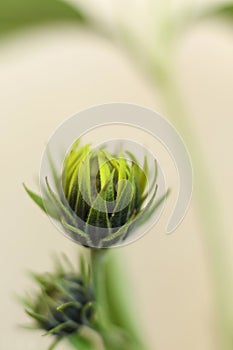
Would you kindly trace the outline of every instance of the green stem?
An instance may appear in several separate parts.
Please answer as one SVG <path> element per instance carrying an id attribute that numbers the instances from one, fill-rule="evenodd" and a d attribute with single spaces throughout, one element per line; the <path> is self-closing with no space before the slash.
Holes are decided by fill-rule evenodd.
<path id="1" fill-rule="evenodd" d="M 134 320 L 132 316 L 132 311 L 130 307 L 129 289 L 127 288 L 127 284 L 122 275 L 122 271 L 118 267 L 118 261 L 113 250 L 99 249 L 91 249 L 91 262 L 93 277 L 95 293 L 97 300 L 97 325 L 99 333 L 101 333 L 106 350 L 137 350 L 146 349 L 146 348 L 139 338 L 139 331 L 141 327 L 136 327 Z"/>
<path id="2" fill-rule="evenodd" d="M 112 334 L 112 327 L 111 320 L 108 314 L 108 310 L 111 306 L 108 303 L 106 292 L 106 282 L 107 284 L 105 273 L 105 265 L 104 261 L 107 257 L 108 251 L 106 250 L 91 248 L 91 265 L 92 275 L 94 287 L 94 292 L 96 300 L 97 315 L 97 319 L 95 327 L 101 336 L 104 345 L 106 350 L 117 350 L 117 348 L 115 349 L 112 338 L 107 335 Z"/>
<path id="3" fill-rule="evenodd" d="M 204 153 L 192 126 L 190 125 L 188 117 L 184 107 L 183 102 L 171 73 L 167 73 L 162 85 L 160 85 L 160 91 L 164 106 L 167 111 L 169 119 L 173 122 L 182 136 L 190 152 L 194 169 L 194 193 L 197 199 L 196 206 L 205 233 L 204 237 L 210 260 L 211 273 L 213 278 L 214 288 L 218 311 L 218 323 L 223 335 L 226 350 L 232 350 L 233 346 L 233 332 L 231 323 L 233 318 L 232 297 L 232 275 L 227 246 L 224 240 L 226 230 L 214 184 L 208 170 L 208 165 L 203 154 Z M 156 78 L 154 82 L 156 85 Z"/>
<path id="4" fill-rule="evenodd" d="M 95 350 L 95 346 L 94 345 L 89 339 L 77 333 L 77 334 L 72 335 L 69 337 L 68 338 L 69 343 L 74 349 L 79 350 Z"/>
<path id="5" fill-rule="evenodd" d="M 73 336 L 68 339 L 70 340 L 68 340 L 70 345 L 75 349 L 79 349 L 79 338 L 75 335 L 73 335 Z"/>

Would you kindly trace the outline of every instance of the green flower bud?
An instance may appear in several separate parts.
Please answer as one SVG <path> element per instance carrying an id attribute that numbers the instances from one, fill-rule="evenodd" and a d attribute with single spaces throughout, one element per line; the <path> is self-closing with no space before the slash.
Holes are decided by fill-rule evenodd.
<path id="1" fill-rule="evenodd" d="M 85 246 L 101 248 L 110 247 L 124 242 L 128 236 L 132 234 L 133 230 L 150 218 L 158 206 L 164 201 L 166 194 L 156 202 L 155 200 L 157 189 L 156 178 L 157 180 L 157 164 L 155 161 L 154 177 L 152 181 L 149 181 L 149 169 L 147 157 L 145 155 L 143 164 L 141 168 L 135 156 L 129 152 L 122 152 L 118 155 L 109 153 L 105 148 L 94 149 L 88 144 L 81 147 L 80 140 L 77 140 L 65 158 L 61 178 L 55 175 L 56 192 L 52 188 L 48 179 L 46 177 L 47 195 L 43 200 L 26 188 L 27 191 L 37 204 L 51 216 L 60 222 L 63 230 L 74 240 Z"/>
<path id="2" fill-rule="evenodd" d="M 53 274 L 45 273 L 47 274 L 37 275 L 33 274 L 33 276 L 39 285 L 40 290 L 33 299 L 24 301 L 26 305 L 26 311 L 28 315 L 34 319 L 37 328 L 45 330 L 47 334 L 51 334 L 61 338 L 78 331 L 81 326 L 86 325 L 92 320 L 94 312 L 93 303 L 93 297 L 92 288 L 88 285 L 85 284 L 83 278 L 74 273 L 57 272 Z"/>
<path id="3" fill-rule="evenodd" d="M 122 153 L 119 157 L 110 155 L 104 148 L 96 151 L 91 149 L 89 145 L 79 148 L 79 141 L 73 147 L 65 159 L 62 180 L 63 190 L 67 201 L 70 207 L 78 218 L 79 228 L 88 235 L 88 239 L 93 246 L 106 246 L 126 237 L 127 229 L 122 232 L 122 227 L 127 228 L 132 220 L 136 217 L 141 208 L 143 200 L 142 196 L 146 185 L 146 175 L 144 171 L 140 169 L 136 162 L 128 162 Z M 120 235 L 117 234 L 121 228 Z M 147 165 L 145 162 L 145 169 Z"/>

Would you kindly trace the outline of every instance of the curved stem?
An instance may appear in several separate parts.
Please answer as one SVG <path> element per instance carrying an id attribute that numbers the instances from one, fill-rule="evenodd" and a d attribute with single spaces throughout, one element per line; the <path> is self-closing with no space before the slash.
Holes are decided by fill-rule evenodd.
<path id="1" fill-rule="evenodd" d="M 231 323 L 233 315 L 232 298 L 232 280 L 231 265 L 229 259 L 228 251 L 226 242 L 224 241 L 226 229 L 224 223 L 218 198 L 215 189 L 202 148 L 193 128 L 190 124 L 181 96 L 179 95 L 178 88 L 174 80 L 171 72 L 169 72 L 160 87 L 160 91 L 164 107 L 167 112 L 169 118 L 175 125 L 182 136 L 191 154 L 194 170 L 194 193 L 196 197 L 196 208 L 200 218 L 203 229 L 205 234 L 204 238 L 209 257 L 214 286 L 214 290 L 217 303 L 218 313 L 218 324 L 222 332 L 225 343 L 225 350 L 232 350 L 233 342 L 232 327 Z M 154 82 L 156 84 L 156 77 Z"/>

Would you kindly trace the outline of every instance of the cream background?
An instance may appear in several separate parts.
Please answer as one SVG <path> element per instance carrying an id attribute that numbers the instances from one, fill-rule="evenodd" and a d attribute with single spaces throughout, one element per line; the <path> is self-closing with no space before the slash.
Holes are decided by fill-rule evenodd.
<path id="1" fill-rule="evenodd" d="M 16 39 L 1 43 L 0 67 L 1 111 L 0 127 L 1 177 L 0 189 L 1 197 L 1 235 L 0 256 L 1 278 L 0 301 L 1 305 L 0 336 L 0 349 L 44 350 L 50 342 L 40 335 L 17 329 L 16 324 L 28 321 L 21 308 L 14 300 L 14 293 L 20 294 L 30 286 L 25 270 L 45 271 L 52 267 L 51 252 L 64 252 L 75 260 L 76 246 L 57 232 L 46 216 L 41 213 L 27 197 L 22 187 L 22 181 L 34 187 L 32 178 L 37 176 L 42 152 L 46 141 L 54 130 L 64 119 L 82 109 L 95 104 L 114 101 L 129 102 L 151 107 L 163 113 L 157 94 L 153 92 L 149 83 L 125 55 L 112 45 L 86 32 L 79 32 L 73 26 L 57 26 L 34 30 Z M 163 232 L 170 209 L 170 205 L 159 223 L 150 233 L 134 244 L 121 249 L 132 285 L 132 298 L 136 300 L 144 335 L 153 349 L 174 350 L 178 349 L 201 350 L 221 349 L 216 332 L 214 318 L 213 288 L 208 260 L 208 252 L 193 203 L 184 221 L 175 234 L 167 237 Z M 184 38 L 178 54 L 177 65 L 181 88 L 191 112 L 192 121 L 205 154 L 224 213 L 225 223 L 228 229 L 228 237 L 223 237 L 232 256 L 233 241 L 231 233 L 232 223 L 232 203 L 233 193 L 231 182 L 233 173 L 232 158 L 232 125 L 233 56 L 232 31 L 220 25 L 211 23 L 199 26 Z M 66 349 L 65 343 L 59 349 Z"/>

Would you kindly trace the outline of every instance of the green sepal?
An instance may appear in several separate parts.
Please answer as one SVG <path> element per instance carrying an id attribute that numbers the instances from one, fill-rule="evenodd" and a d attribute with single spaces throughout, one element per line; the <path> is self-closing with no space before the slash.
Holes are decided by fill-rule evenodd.
<path id="1" fill-rule="evenodd" d="M 151 217 L 160 206 L 161 205 L 162 205 L 170 193 L 170 189 L 168 189 L 165 194 L 158 199 L 150 209 L 149 206 L 144 216 L 140 221 L 140 225 L 144 223 L 146 221 L 150 219 Z"/>
<path id="2" fill-rule="evenodd" d="M 157 185 L 152 196 L 150 200 L 147 204 L 145 208 L 143 209 L 136 215 L 136 213 L 132 215 L 132 217 L 127 221 L 125 225 L 124 225 L 116 232 L 112 234 L 105 238 L 101 241 L 102 247 L 108 247 L 120 241 L 125 239 L 128 234 L 129 231 L 131 226 L 136 224 L 137 222 L 141 224 L 145 221 L 141 222 L 142 217 L 147 216 L 147 213 L 151 206 L 155 198 L 157 191 Z M 159 202 L 159 205 L 157 202 L 153 208 L 153 210 L 157 209 L 157 207 L 161 204 L 162 200 L 162 198 Z M 152 215 L 152 212 L 148 214 Z"/>
<path id="3" fill-rule="evenodd" d="M 105 156 L 105 154 L 104 152 L 100 150 L 97 155 L 98 157 L 99 170 L 100 176 L 101 190 L 105 187 L 108 182 L 111 175 L 111 170 L 109 166 L 108 161 Z"/>
<path id="4" fill-rule="evenodd" d="M 111 246 L 122 240 L 123 240 L 127 233 L 127 231 L 130 226 L 134 221 L 135 217 L 135 214 L 133 214 L 131 218 L 122 226 L 115 232 L 111 234 L 110 234 L 105 238 L 101 240 L 101 247 L 106 248 Z"/>
<path id="5" fill-rule="evenodd" d="M 76 224 L 76 221 L 71 213 L 71 212 L 61 201 L 57 196 L 50 186 L 48 180 L 47 176 L 45 179 L 46 183 L 49 193 L 57 206 L 61 211 L 72 223 Z"/>
<path id="6" fill-rule="evenodd" d="M 151 184 L 149 189 L 148 190 L 144 195 L 144 196 L 141 197 L 139 204 L 139 210 L 147 197 L 148 199 L 148 197 L 153 190 L 156 184 L 156 183 L 158 176 L 158 167 L 157 160 L 155 160 L 155 165 L 154 176 Z"/>
<path id="7" fill-rule="evenodd" d="M 88 144 L 84 146 L 77 150 L 76 149 L 79 143 L 78 140 L 77 141 L 72 148 L 69 154 L 65 159 L 63 169 L 63 173 L 62 177 L 63 181 L 65 195 L 69 198 L 70 192 L 71 190 L 76 177 L 77 175 L 78 177 L 78 171 L 80 164 L 85 158 L 88 154 L 90 150 L 89 147 L 90 145 Z"/>
<path id="8" fill-rule="evenodd" d="M 23 186 L 26 191 L 30 197 L 41 209 L 42 210 L 46 213 L 47 213 L 42 199 L 39 195 L 32 191 L 23 183 Z"/>
<path id="9" fill-rule="evenodd" d="M 133 166 L 135 177 L 137 181 L 140 194 L 142 196 L 146 186 L 147 182 L 147 178 L 149 171 L 148 164 L 148 160 L 146 156 L 144 156 L 144 161 L 142 169 L 141 167 L 140 167 L 136 158 L 130 151 L 126 151 L 126 155 L 127 153 L 130 157 L 133 163 L 132 168 Z"/>
<path id="10" fill-rule="evenodd" d="M 91 324 L 91 320 L 87 317 L 87 314 L 88 310 L 92 310 L 93 308 L 93 302 L 87 302 L 83 307 L 81 312 L 82 322 L 85 325 L 89 326 Z"/>
<path id="11" fill-rule="evenodd" d="M 62 338 L 58 337 L 57 337 L 53 343 L 49 346 L 48 350 L 54 350 L 57 345 L 61 342 Z"/>
<path id="12" fill-rule="evenodd" d="M 47 322 L 47 318 L 44 316 L 31 310 L 25 309 L 25 313 L 26 313 L 31 317 L 37 321 L 40 322 Z"/>
<path id="13" fill-rule="evenodd" d="M 124 189 L 124 181 L 122 180 L 127 180 L 127 176 L 128 172 L 127 173 L 128 168 L 128 164 L 126 160 L 125 159 L 121 153 L 119 160 L 118 158 L 118 162 L 119 164 L 118 171 L 118 182 L 117 197 L 117 201 L 121 196 L 122 192 Z"/>
<path id="14" fill-rule="evenodd" d="M 111 191 L 113 190 L 113 186 L 114 170 L 113 170 L 108 181 L 99 193 L 93 202 L 87 219 L 87 227 L 88 231 L 92 228 L 88 228 L 88 225 L 92 225 L 96 227 L 105 228 L 107 229 L 111 227 L 110 224 L 108 214 L 107 202 L 106 199 L 111 197 L 112 196 Z"/>
<path id="15" fill-rule="evenodd" d="M 64 218 L 61 218 L 61 222 L 65 229 L 66 229 L 71 232 L 76 234 L 78 236 L 73 238 L 79 240 L 81 244 L 86 245 L 90 245 L 90 241 L 88 235 L 83 231 L 78 228 L 71 225 L 66 222 Z"/>
<path id="16" fill-rule="evenodd" d="M 121 180 L 125 182 L 124 183 L 121 192 L 120 196 L 116 199 L 116 204 L 110 220 L 111 226 L 112 227 L 118 227 L 122 226 L 122 222 L 124 223 L 127 217 L 129 210 L 130 207 L 132 203 L 133 198 L 133 194 L 132 183 L 128 180 Z"/>
<path id="17" fill-rule="evenodd" d="M 52 335 L 65 329 L 68 327 L 75 327 L 79 326 L 73 321 L 69 320 L 65 322 L 60 324 L 59 325 L 44 333 L 43 336 Z"/>
<path id="18" fill-rule="evenodd" d="M 67 308 L 71 306 L 75 308 L 80 309 L 82 306 L 82 304 L 76 301 L 71 301 L 60 305 L 56 308 L 57 310 L 62 312 Z"/>

